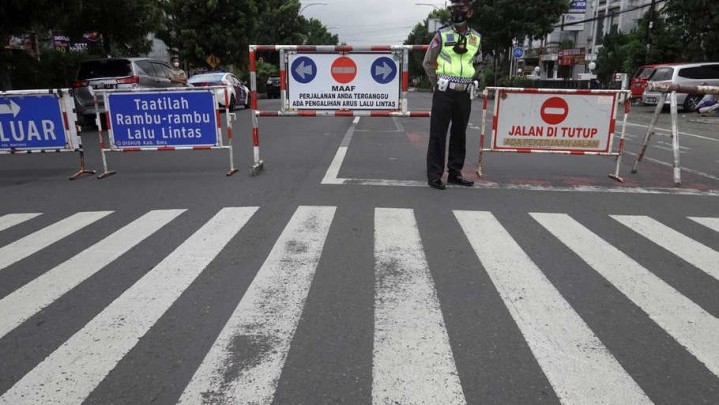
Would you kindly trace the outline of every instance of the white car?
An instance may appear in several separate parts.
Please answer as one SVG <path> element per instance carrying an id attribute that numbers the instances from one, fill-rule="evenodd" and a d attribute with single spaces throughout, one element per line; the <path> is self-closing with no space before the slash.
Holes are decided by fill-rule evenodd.
<path id="1" fill-rule="evenodd" d="M 249 90 L 234 74 L 227 72 L 211 72 L 194 75 L 188 79 L 188 83 L 195 87 L 220 86 L 226 86 L 229 93 L 229 110 L 234 110 L 236 106 L 241 105 L 248 109 L 250 103 L 249 94 Z M 216 95 L 221 107 L 225 107 L 225 97 L 223 89 L 216 89 Z"/>

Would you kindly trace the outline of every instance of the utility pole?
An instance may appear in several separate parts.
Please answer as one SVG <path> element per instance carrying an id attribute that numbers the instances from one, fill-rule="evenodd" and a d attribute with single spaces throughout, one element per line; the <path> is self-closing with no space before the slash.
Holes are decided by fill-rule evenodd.
<path id="1" fill-rule="evenodd" d="M 651 3 L 649 13 L 649 19 L 647 33 L 647 50 L 645 58 L 645 62 L 649 64 L 650 58 L 650 54 L 652 39 L 652 31 L 654 26 L 655 18 L 655 6 L 656 0 L 651 0 Z"/>

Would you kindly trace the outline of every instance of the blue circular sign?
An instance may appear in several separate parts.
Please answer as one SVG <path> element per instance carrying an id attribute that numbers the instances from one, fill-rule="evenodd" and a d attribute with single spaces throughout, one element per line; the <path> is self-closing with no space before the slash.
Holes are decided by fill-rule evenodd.
<path id="1" fill-rule="evenodd" d="M 522 58 L 524 55 L 524 49 L 521 47 L 515 47 L 513 50 L 513 56 L 516 58 Z"/>
<path id="2" fill-rule="evenodd" d="M 317 73 L 317 67 L 314 61 L 310 57 L 300 56 L 292 63 L 291 70 L 292 77 L 299 83 L 306 84 L 312 81 L 316 77 Z"/>
<path id="3" fill-rule="evenodd" d="M 392 82 L 395 78 L 398 70 L 397 65 L 393 59 L 386 57 L 379 57 L 371 66 L 371 75 L 375 81 L 381 84 L 386 84 Z"/>

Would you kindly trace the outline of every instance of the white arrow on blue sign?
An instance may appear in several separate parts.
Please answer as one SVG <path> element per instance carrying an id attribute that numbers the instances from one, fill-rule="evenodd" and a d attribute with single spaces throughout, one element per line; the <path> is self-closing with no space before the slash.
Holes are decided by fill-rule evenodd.
<path id="1" fill-rule="evenodd" d="M 514 47 L 513 50 L 513 57 L 518 59 L 523 57 L 524 55 L 524 49 L 521 47 Z"/>
<path id="2" fill-rule="evenodd" d="M 0 149 L 61 149 L 67 147 L 65 127 L 58 97 L 51 94 L 33 95 L 0 96 Z"/>

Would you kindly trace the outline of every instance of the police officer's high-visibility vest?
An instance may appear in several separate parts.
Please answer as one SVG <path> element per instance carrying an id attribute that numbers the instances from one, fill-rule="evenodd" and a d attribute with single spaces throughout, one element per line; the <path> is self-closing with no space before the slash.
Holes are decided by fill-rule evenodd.
<path id="1" fill-rule="evenodd" d="M 466 44 L 467 52 L 462 54 L 456 53 L 453 49 L 461 37 L 450 25 L 439 29 L 439 33 L 442 41 L 442 47 L 437 60 L 437 68 L 436 72 L 439 77 L 444 77 L 463 82 L 467 81 L 473 77 L 475 73 L 475 69 L 473 65 L 473 60 L 475 55 L 480 48 L 481 39 L 479 33 L 469 27 L 466 33 Z"/>

